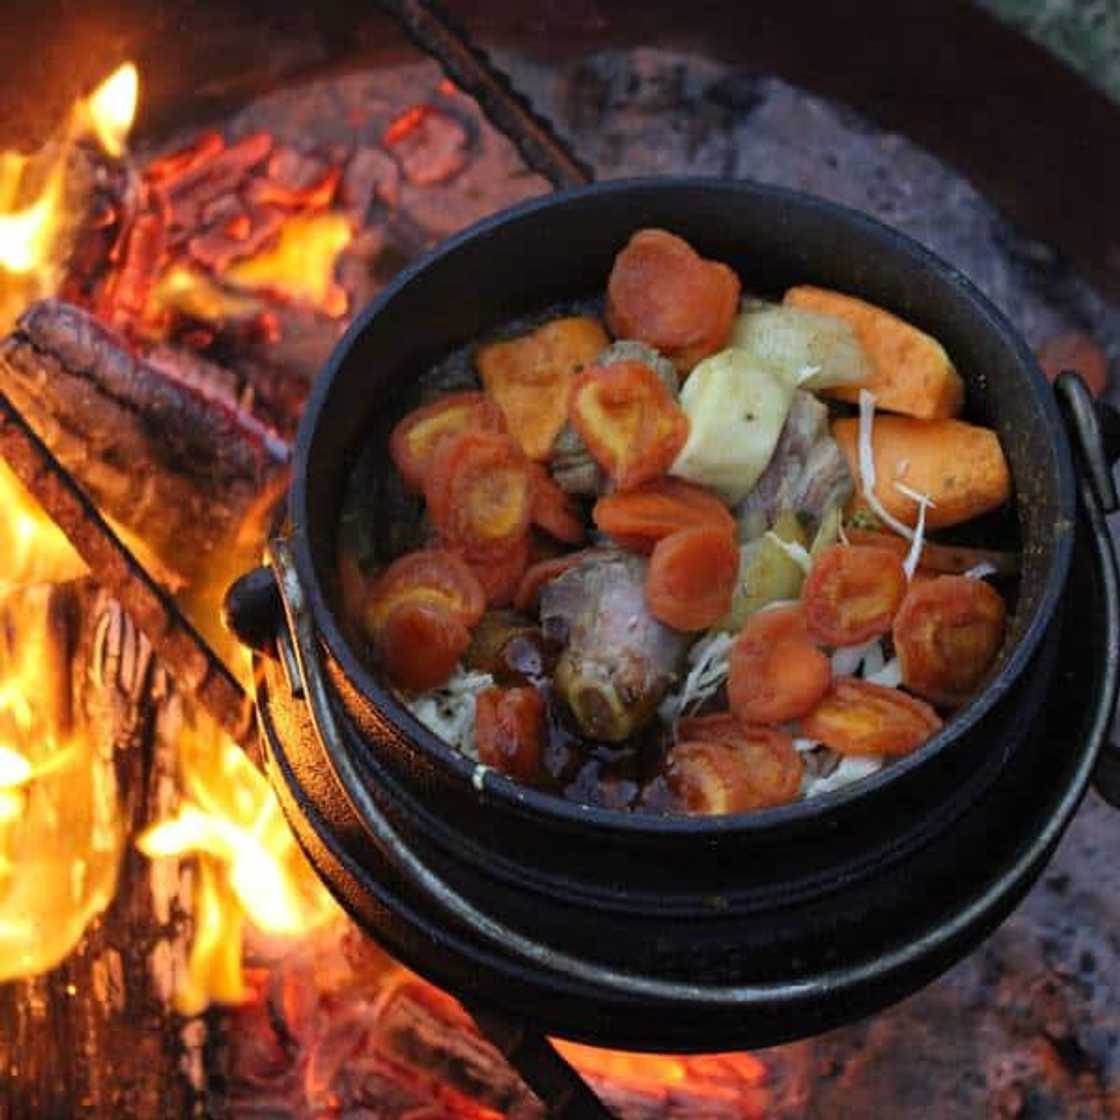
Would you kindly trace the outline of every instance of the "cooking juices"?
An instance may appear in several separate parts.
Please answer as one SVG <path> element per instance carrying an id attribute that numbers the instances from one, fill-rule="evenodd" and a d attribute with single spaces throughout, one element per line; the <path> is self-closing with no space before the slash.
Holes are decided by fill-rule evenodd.
<path id="1" fill-rule="evenodd" d="M 342 611 L 351 639 L 421 720 L 454 747 L 513 778 L 582 802 L 641 812 L 732 813 L 778 805 L 855 781 L 918 747 L 981 687 L 1002 645 L 1016 553 L 961 544 L 959 525 L 987 535 L 1011 497 L 1008 469 L 994 431 L 964 421 L 965 384 L 937 340 L 852 295 L 799 285 L 774 303 L 743 296 L 739 275 L 667 231 L 640 230 L 620 249 L 601 298 L 512 324 L 446 358 L 422 379 L 421 400 L 372 434 L 348 486 L 337 547 Z M 949 531 L 956 543 L 933 542 L 930 531 Z"/>

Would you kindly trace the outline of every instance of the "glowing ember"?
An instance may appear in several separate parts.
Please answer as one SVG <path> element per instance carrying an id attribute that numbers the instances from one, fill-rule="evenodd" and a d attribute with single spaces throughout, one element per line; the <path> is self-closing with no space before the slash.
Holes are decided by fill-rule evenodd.
<path id="1" fill-rule="evenodd" d="M 185 799 L 174 817 L 153 826 L 137 842 L 149 858 L 192 855 L 198 859 L 199 873 L 194 903 L 195 933 L 186 979 L 176 995 L 177 1006 L 185 1014 L 197 1014 L 212 1000 L 237 1003 L 248 996 L 241 973 L 241 937 L 246 917 L 259 929 L 275 935 L 298 936 L 317 928 L 338 914 L 338 910 L 305 861 L 264 776 L 254 768 L 240 749 L 207 720 L 185 729 L 178 750 Z"/>
<path id="2" fill-rule="evenodd" d="M 349 219 L 334 212 L 318 212 L 294 217 L 284 224 L 275 245 L 258 255 L 231 265 L 225 275 L 228 281 L 238 287 L 272 292 L 278 296 L 315 307 L 333 318 L 346 314 L 348 303 L 346 292 L 334 281 L 334 271 L 338 256 L 354 237 Z"/>

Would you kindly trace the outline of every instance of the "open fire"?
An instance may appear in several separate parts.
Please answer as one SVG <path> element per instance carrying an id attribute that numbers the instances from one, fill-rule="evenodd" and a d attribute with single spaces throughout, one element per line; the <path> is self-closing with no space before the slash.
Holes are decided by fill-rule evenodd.
<path id="1" fill-rule="evenodd" d="M 197 1016 L 213 1002 L 235 1006 L 234 1076 L 264 1098 L 276 1093 L 299 1115 L 336 1114 L 344 1105 L 385 1104 L 395 1116 L 541 1116 L 539 1104 L 457 1004 L 400 967 L 358 935 L 310 870 L 265 779 L 235 742 L 190 703 L 177 735 L 177 780 L 157 819 L 138 836 L 127 834 L 112 758 L 76 700 L 71 616 L 83 609 L 79 589 L 89 583 L 86 566 L 5 465 L 0 465 L 0 617 L 0 980 L 44 973 L 66 958 L 113 899 L 125 846 L 134 844 L 159 867 L 189 860 L 192 933 L 187 959 L 173 969 L 175 1009 L 184 1017 Z M 234 137 L 210 130 L 144 162 L 128 158 L 127 142 L 141 86 L 136 68 L 126 63 L 76 106 L 58 139 L 36 155 L 0 154 L 0 326 L 6 331 L 33 301 L 61 297 L 39 311 L 60 363 L 101 323 L 95 385 L 114 401 L 131 391 L 139 409 L 170 392 L 187 401 L 222 439 L 242 438 L 258 466 L 207 563 L 145 536 L 146 524 L 112 484 L 73 466 L 113 522 L 176 593 L 204 633 L 217 641 L 216 602 L 227 581 L 258 554 L 283 488 L 283 463 L 302 392 L 278 391 L 275 366 L 253 379 L 238 364 L 260 367 L 272 344 L 291 339 L 309 321 L 344 324 L 364 286 L 342 283 L 347 260 L 374 261 L 383 241 L 363 224 L 371 207 L 391 211 L 402 193 L 440 185 L 461 174 L 469 159 L 469 130 L 447 106 L 462 96 L 444 81 L 427 101 L 390 112 L 374 143 L 302 153 L 262 128 Z M 567 1044 L 562 1051 L 623 1116 L 763 1116 L 767 1102 L 766 1066 L 748 1055 L 689 1058 L 624 1055 Z M 125 361 L 143 385 L 113 383 L 113 362 Z M 232 668 L 248 682 L 250 668 L 240 660 Z M 304 359 L 309 377 L 322 353 Z M 157 455 L 154 471 L 172 469 Z"/>

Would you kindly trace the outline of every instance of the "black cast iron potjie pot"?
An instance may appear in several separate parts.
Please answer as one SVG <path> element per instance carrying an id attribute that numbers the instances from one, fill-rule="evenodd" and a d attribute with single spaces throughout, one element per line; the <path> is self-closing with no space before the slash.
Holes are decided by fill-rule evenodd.
<path id="1" fill-rule="evenodd" d="M 290 821 L 319 874 L 358 922 L 407 964 L 464 999 L 529 1020 L 539 1030 L 613 1046 L 681 1051 L 764 1045 L 812 1033 L 876 1009 L 906 994 L 956 960 L 1003 917 L 1037 875 L 1081 798 L 1107 728 L 1117 688 L 1118 609 L 1115 566 L 1102 514 L 1116 504 L 1092 406 L 1076 376 L 1059 385 L 1084 463 L 1078 480 L 1061 412 L 1024 342 L 964 276 L 907 238 L 866 217 L 816 198 L 740 181 L 663 179 L 599 184 L 529 202 L 476 225 L 403 273 L 354 323 L 315 386 L 298 438 L 287 537 L 273 542 L 271 575 L 284 611 L 254 613 L 231 599 L 235 630 L 278 655 L 264 659 L 259 704 L 273 780 Z M 335 618 L 335 544 L 344 484 L 360 451 L 415 402 L 418 377 L 434 360 L 514 317 L 603 290 L 614 257 L 636 228 L 667 227 L 739 272 L 746 291 L 768 294 L 800 282 L 838 288 L 890 309 L 941 340 L 968 382 L 968 417 L 998 429 L 1013 476 L 1024 567 L 1007 644 L 987 688 L 918 751 L 857 785 L 807 802 L 724 818 L 653 818 L 576 805 L 516 784 L 453 751 L 419 724 L 355 655 Z"/>

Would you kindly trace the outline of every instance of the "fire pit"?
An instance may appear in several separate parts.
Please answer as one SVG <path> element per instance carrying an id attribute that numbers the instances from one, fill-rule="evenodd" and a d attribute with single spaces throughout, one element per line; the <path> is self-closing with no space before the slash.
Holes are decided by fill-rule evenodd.
<path id="1" fill-rule="evenodd" d="M 349 928 L 308 871 L 267 788 L 234 740 L 256 747 L 244 691 L 252 673 L 217 622 L 217 603 L 229 579 L 254 563 L 280 509 L 292 436 L 310 383 L 351 317 L 406 262 L 480 216 L 583 177 L 684 170 L 759 177 L 819 192 L 881 215 L 953 260 L 1002 306 L 1033 345 L 1086 328 L 1114 355 L 1120 335 L 1116 310 L 1046 247 L 1012 230 L 971 186 L 921 150 L 796 87 L 692 54 L 588 46 L 583 23 L 561 25 L 576 46 L 559 71 L 514 51 L 501 59 L 574 143 L 575 156 L 423 5 L 403 6 L 410 30 L 449 65 L 449 73 L 399 45 L 371 51 L 367 26 L 324 18 L 311 34 L 272 25 L 276 74 L 225 75 L 190 103 L 142 64 L 141 99 L 152 76 L 152 118 L 124 155 L 132 75 L 120 70 L 75 112 L 66 141 L 28 163 L 2 164 L 3 315 L 23 317 L 0 351 L 0 386 L 11 403 L 0 424 L 0 449 L 116 599 L 97 591 L 80 561 L 12 482 L 13 539 L 31 550 L 2 575 L 20 588 L 5 593 L 4 719 L 0 820 L 22 823 L 2 836 L 17 867 L 63 812 L 78 825 L 41 866 L 39 911 L 59 920 L 33 956 L 2 957 L 6 975 L 51 973 L 9 984 L 0 994 L 11 1115 L 184 1113 L 200 1101 L 235 1115 L 540 1115 L 540 1105 L 498 1053 L 505 1050 L 544 1096 L 578 1092 L 535 1033 L 479 1012 L 489 1043 L 455 1004 L 403 970 Z M 1106 1035 L 1116 1008 L 1081 968 L 1073 932 L 1035 938 L 1064 906 L 1054 886 L 1041 888 L 1009 930 L 935 989 L 865 1027 L 751 1057 L 651 1059 L 565 1046 L 563 1053 L 622 1116 L 799 1114 L 809 1105 L 858 1112 L 872 1082 L 901 1101 L 902 1061 L 888 1056 L 890 1033 L 927 1008 L 968 1008 L 977 1032 L 958 1114 L 996 1106 L 1013 1115 L 1026 1090 L 1071 1111 L 1081 1101 L 1104 1110 L 1115 1083 Z M 1086 653 L 1076 636 L 1094 628 L 1084 599 L 1066 612 L 1061 695 L 1046 706 L 1036 762 L 1025 768 L 1044 789 L 1068 783 L 1070 804 L 1031 802 L 1031 814 L 1059 817 L 1071 810 L 1086 777 L 1059 776 L 1041 743 L 1100 732 L 1078 723 L 1108 653 Z M 51 1074 L 60 1037 L 92 1060 L 59 1078 Z M 1028 811 L 1029 791 L 1018 781 L 1002 794 L 1007 815 Z M 1075 562 L 1080 587 L 1091 587 L 1097 560 L 1083 548 Z M 1035 871 L 1056 837 L 1045 830 L 1027 861 Z M 1107 830 L 1107 817 L 1094 806 L 1078 835 Z M 1032 987 L 1038 953 L 1058 988 Z M 0 922 L 13 946 L 28 943 L 27 928 Z M 36 915 L 14 890 L 3 913 Z M 239 1003 L 237 1011 L 203 1010 L 209 1001 Z M 1080 885 L 1085 856 L 1065 864 Z M 20 881 L 0 863 L 0 890 Z M 574 1094 L 570 1115 L 595 1103 Z M 520 142 L 507 141 L 478 105 Z M 244 962 L 238 936 L 249 913 Z"/>

